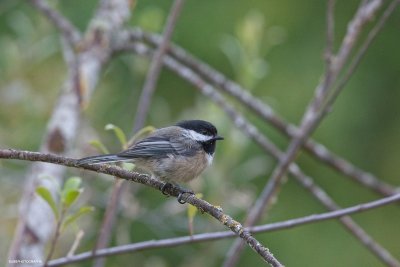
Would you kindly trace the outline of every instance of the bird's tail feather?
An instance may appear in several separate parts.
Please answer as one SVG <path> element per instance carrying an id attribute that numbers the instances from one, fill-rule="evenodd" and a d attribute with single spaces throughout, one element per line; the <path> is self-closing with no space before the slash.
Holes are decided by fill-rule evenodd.
<path id="1" fill-rule="evenodd" d="M 115 154 L 104 154 L 106 155 L 101 155 L 88 157 L 78 160 L 77 165 L 92 164 L 108 163 L 113 162 L 117 162 L 131 160 L 131 159 L 124 157 L 119 156 Z"/>

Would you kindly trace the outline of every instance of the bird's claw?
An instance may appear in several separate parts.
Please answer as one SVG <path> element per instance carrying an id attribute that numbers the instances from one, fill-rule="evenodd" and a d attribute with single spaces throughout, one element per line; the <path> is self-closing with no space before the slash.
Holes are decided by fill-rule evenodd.
<path id="1" fill-rule="evenodd" d="M 162 194 L 166 195 L 168 196 L 169 194 L 165 192 L 165 190 L 172 187 L 172 184 L 167 182 L 161 187 L 161 190 Z"/>
<path id="2" fill-rule="evenodd" d="M 177 199 L 178 203 L 183 204 L 187 203 L 185 202 L 187 201 L 182 200 L 182 198 L 184 195 L 185 194 L 194 195 L 194 192 L 192 190 L 182 189 L 181 187 L 181 191 L 178 195 Z"/>

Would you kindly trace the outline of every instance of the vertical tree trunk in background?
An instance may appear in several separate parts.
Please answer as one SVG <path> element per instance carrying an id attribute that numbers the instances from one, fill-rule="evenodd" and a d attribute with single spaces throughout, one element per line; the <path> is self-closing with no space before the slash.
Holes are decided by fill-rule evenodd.
<path id="1" fill-rule="evenodd" d="M 61 182 L 66 169 L 65 167 L 41 163 L 33 163 L 27 176 L 25 190 L 23 197 L 20 204 L 20 217 L 9 256 L 9 260 L 18 259 L 25 259 L 36 260 L 43 259 L 45 246 L 52 234 L 54 223 L 52 212 L 48 205 L 34 193 L 35 189 L 38 185 L 43 185 L 50 190 L 53 194 L 57 191 L 57 187 Z M 45 153 L 66 154 L 74 140 L 79 122 L 79 103 L 76 91 L 74 90 L 73 73 L 70 73 L 64 87 L 64 91 L 55 107 L 48 124 L 47 129 L 40 151 Z M 50 179 L 42 179 L 47 177 Z"/>
<path id="2" fill-rule="evenodd" d="M 74 47 L 70 53 L 66 53 L 69 72 L 63 87 L 63 91 L 54 109 L 48 124 L 46 133 L 39 152 L 67 155 L 75 140 L 80 119 L 80 107 L 87 105 L 99 79 L 101 70 L 111 56 L 112 34 L 119 30 L 130 16 L 130 7 L 133 1 L 125 0 L 101 0 L 97 11 L 90 23 L 84 39 L 79 42 L 79 53 L 75 54 Z M 54 196 L 57 191 L 57 187 L 61 182 L 66 169 L 60 166 L 42 163 L 33 163 L 26 179 L 25 191 L 20 204 L 20 216 L 17 228 L 9 254 L 9 260 L 43 260 L 45 256 L 45 247 L 52 234 L 54 223 L 52 219 L 52 212 L 45 202 L 38 198 L 34 193 L 36 187 L 41 184 L 47 187 Z M 57 19 L 52 19 L 55 13 L 49 15 L 48 9 L 38 8 L 54 23 Z M 41 179 L 49 176 L 52 179 Z M 25 266 L 21 262 L 18 266 Z"/>

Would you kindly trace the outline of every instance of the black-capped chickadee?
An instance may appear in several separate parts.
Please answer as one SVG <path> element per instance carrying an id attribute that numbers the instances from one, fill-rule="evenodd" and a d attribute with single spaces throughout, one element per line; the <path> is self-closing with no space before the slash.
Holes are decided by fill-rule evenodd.
<path id="1" fill-rule="evenodd" d="M 215 126 L 209 122 L 201 120 L 187 120 L 176 123 L 176 125 L 158 129 L 153 132 L 148 136 L 137 142 L 127 149 L 119 153 L 102 155 L 83 158 L 78 161 L 78 165 L 128 161 L 133 162 L 138 168 L 143 170 L 168 183 L 175 183 L 187 182 L 197 177 L 212 163 L 216 145 L 216 141 L 224 139 L 219 135 Z"/>

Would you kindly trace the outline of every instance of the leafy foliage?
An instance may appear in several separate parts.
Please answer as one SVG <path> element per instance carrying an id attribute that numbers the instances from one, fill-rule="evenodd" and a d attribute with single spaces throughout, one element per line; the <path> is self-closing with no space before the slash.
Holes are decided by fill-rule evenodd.
<path id="1" fill-rule="evenodd" d="M 56 220 L 56 223 L 62 225 L 62 231 L 69 225 L 75 223 L 79 217 L 90 212 L 94 210 L 94 207 L 90 206 L 81 206 L 78 210 L 74 211 L 70 211 L 71 206 L 76 203 L 77 200 L 82 193 L 84 188 L 81 187 L 82 181 L 80 177 L 69 177 L 64 184 L 58 197 L 53 197 L 48 189 L 44 186 L 40 186 L 36 188 L 36 193 L 49 205 L 52 210 Z M 60 199 L 61 200 L 57 203 L 56 199 Z"/>

